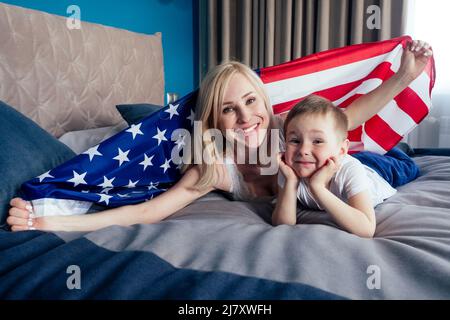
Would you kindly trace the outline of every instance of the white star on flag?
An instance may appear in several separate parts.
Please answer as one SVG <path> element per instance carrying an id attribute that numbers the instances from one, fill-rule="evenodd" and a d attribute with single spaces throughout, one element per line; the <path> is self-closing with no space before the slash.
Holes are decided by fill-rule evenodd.
<path id="1" fill-rule="evenodd" d="M 150 198 L 146 199 L 145 198 L 145 202 L 150 201 L 152 198 L 153 200 L 154 195 L 152 194 Z"/>
<path id="2" fill-rule="evenodd" d="M 151 162 L 154 156 L 153 154 L 151 157 L 148 157 L 145 153 L 144 156 L 144 161 L 138 164 L 145 166 L 144 167 L 143 171 L 145 171 L 148 166 L 153 166 L 152 162 Z"/>
<path id="3" fill-rule="evenodd" d="M 190 116 L 187 117 L 187 119 L 189 119 L 191 123 L 191 125 L 193 125 L 195 117 L 195 112 L 194 114 L 193 110 L 190 110 Z"/>
<path id="4" fill-rule="evenodd" d="M 117 195 L 122 198 L 131 197 L 127 194 L 123 195 L 118 193 Z"/>
<path id="5" fill-rule="evenodd" d="M 110 187 L 108 187 L 103 189 L 102 188 L 101 193 L 105 193 L 108 194 L 110 190 L 114 189 Z"/>
<path id="6" fill-rule="evenodd" d="M 135 188 L 137 183 L 140 181 L 138 180 L 134 182 L 131 180 L 130 179 L 128 185 L 127 185 L 124 187 L 131 188 Z"/>
<path id="7" fill-rule="evenodd" d="M 113 159 L 120 161 L 119 166 L 121 166 L 123 162 L 128 161 L 130 161 L 127 156 L 130 150 L 128 150 L 125 152 L 123 152 L 119 147 L 118 150 L 119 154 L 115 157 Z"/>
<path id="8" fill-rule="evenodd" d="M 98 185 L 98 186 L 103 188 L 114 187 L 112 183 L 114 181 L 115 177 L 114 177 L 111 179 L 109 179 L 105 176 L 103 176 L 104 181 L 103 182 L 103 183 Z"/>
<path id="9" fill-rule="evenodd" d="M 184 136 L 180 135 L 180 137 L 179 135 L 175 143 L 178 147 L 178 151 L 182 146 L 186 145 L 185 140 L 186 136 Z"/>
<path id="10" fill-rule="evenodd" d="M 74 177 L 71 179 L 67 180 L 67 182 L 73 182 L 75 187 L 80 184 L 87 184 L 87 183 L 84 179 L 85 175 L 86 177 L 87 172 L 85 172 L 82 174 L 81 175 L 77 173 L 77 172 L 73 170 Z"/>
<path id="11" fill-rule="evenodd" d="M 167 129 L 163 130 L 165 131 L 160 131 L 159 127 L 157 127 L 157 134 L 154 136 L 152 137 L 158 140 L 158 146 L 160 145 L 161 141 L 167 141 L 167 139 L 164 135 Z"/>
<path id="12" fill-rule="evenodd" d="M 88 154 L 90 159 L 91 162 L 95 155 L 99 156 L 103 156 L 99 151 L 98 153 L 98 149 L 99 145 L 95 146 L 90 148 L 86 151 L 81 154 Z"/>
<path id="13" fill-rule="evenodd" d="M 137 124 L 139 125 L 131 124 L 131 128 L 127 129 L 126 132 L 128 132 L 132 133 L 133 139 L 134 140 L 136 136 L 136 135 L 141 134 L 139 135 L 144 135 L 144 134 L 140 129 L 142 123 Z"/>
<path id="14" fill-rule="evenodd" d="M 113 197 L 113 196 L 108 195 L 104 194 L 96 194 L 100 196 L 100 198 L 99 202 L 105 202 L 108 206 L 109 202 L 109 199 Z"/>
<path id="15" fill-rule="evenodd" d="M 159 184 L 158 182 L 154 183 L 155 182 L 150 182 L 150 185 L 148 186 L 148 190 L 154 189 L 158 189 L 156 188 Z"/>
<path id="16" fill-rule="evenodd" d="M 178 111 L 177 113 L 177 109 L 179 105 L 180 104 L 175 105 L 169 104 L 169 109 L 168 109 L 163 112 L 166 112 L 170 114 L 170 119 L 172 119 L 172 116 L 175 115 L 179 115 Z"/>
<path id="17" fill-rule="evenodd" d="M 46 178 L 53 178 L 55 177 L 49 174 L 49 173 L 51 170 L 48 171 L 38 176 L 39 180 L 39 182 L 41 182 Z"/>
<path id="18" fill-rule="evenodd" d="M 165 163 L 163 165 L 159 166 L 164 169 L 164 173 L 170 168 L 170 164 L 169 164 L 171 160 L 172 159 L 165 159 Z"/>

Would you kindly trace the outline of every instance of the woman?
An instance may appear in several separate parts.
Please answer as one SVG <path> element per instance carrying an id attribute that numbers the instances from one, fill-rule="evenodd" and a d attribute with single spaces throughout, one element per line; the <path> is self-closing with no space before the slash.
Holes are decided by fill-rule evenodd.
<path id="1" fill-rule="evenodd" d="M 217 148 L 217 144 L 210 135 L 203 135 L 202 154 L 207 154 L 213 161 L 195 165 L 186 166 L 183 177 L 169 190 L 149 201 L 133 205 L 128 205 L 96 213 L 77 216 L 58 216 L 34 217 L 29 203 L 19 198 L 12 199 L 7 221 L 13 231 L 27 230 L 31 229 L 69 231 L 90 231 L 113 225 L 130 225 L 140 223 L 155 223 L 161 221 L 200 197 L 214 190 L 220 190 L 231 193 L 235 198 L 244 200 L 265 197 L 272 198 L 277 192 L 276 174 L 266 175 L 260 173 L 266 167 L 260 163 L 252 164 L 247 160 L 262 147 L 269 143 L 267 129 L 282 128 L 282 119 L 274 116 L 261 80 L 249 67 L 234 61 L 220 65 L 210 71 L 202 83 L 197 101 L 196 120 L 201 121 L 203 132 L 209 129 L 218 129 L 231 140 L 246 148 L 247 159 L 244 164 L 236 164 L 237 155 L 235 151 L 225 154 Z M 428 44 L 422 41 L 412 41 L 404 52 L 400 68 L 395 75 L 371 92 L 359 98 L 345 109 L 349 122 L 349 130 L 356 128 L 374 115 L 385 105 L 410 84 L 424 69 L 432 53 Z M 218 162 L 223 155 L 229 160 L 224 163 Z"/>

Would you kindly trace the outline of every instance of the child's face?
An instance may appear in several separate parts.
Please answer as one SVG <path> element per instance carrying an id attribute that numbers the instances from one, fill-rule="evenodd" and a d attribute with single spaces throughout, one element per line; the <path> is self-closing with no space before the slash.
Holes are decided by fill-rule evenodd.
<path id="1" fill-rule="evenodd" d="M 270 116 L 262 96 L 257 91 L 252 84 L 244 75 L 237 73 L 231 78 L 229 83 L 224 92 L 224 98 L 221 111 L 220 109 L 218 128 L 224 132 L 229 129 L 232 134 L 234 139 L 252 148 L 257 148 L 264 139 L 270 120 Z"/>
<path id="2" fill-rule="evenodd" d="M 295 172 L 299 178 L 308 178 L 325 164 L 327 160 L 332 156 L 341 157 L 347 153 L 348 149 L 348 139 L 343 140 L 336 135 L 334 120 L 330 115 L 310 115 L 308 116 L 298 116 L 292 119 L 289 124 L 285 133 L 286 141 L 285 161 Z"/>

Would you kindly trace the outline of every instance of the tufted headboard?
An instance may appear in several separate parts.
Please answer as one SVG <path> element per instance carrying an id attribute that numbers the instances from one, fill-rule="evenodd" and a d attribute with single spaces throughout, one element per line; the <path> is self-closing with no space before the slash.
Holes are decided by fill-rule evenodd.
<path id="1" fill-rule="evenodd" d="M 81 21 L 81 29 L 70 30 L 66 24 L 66 18 L 37 11 L 0 3 L 0 99 L 26 115 L 56 137 L 70 131 L 114 125 L 123 121 L 114 105 L 130 103 L 150 103 L 163 105 L 164 100 L 164 76 L 161 34 L 147 35 Z"/>

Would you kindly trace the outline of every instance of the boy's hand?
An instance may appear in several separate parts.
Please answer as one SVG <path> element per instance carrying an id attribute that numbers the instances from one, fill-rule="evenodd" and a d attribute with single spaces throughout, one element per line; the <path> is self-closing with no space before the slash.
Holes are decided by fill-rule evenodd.
<path id="1" fill-rule="evenodd" d="M 280 152 L 278 155 L 278 163 L 281 171 L 286 180 L 286 182 L 298 184 L 299 183 L 299 179 L 293 169 L 287 165 L 283 159 L 282 155 Z"/>
<path id="2" fill-rule="evenodd" d="M 401 76 L 405 76 L 411 81 L 417 78 L 423 71 L 433 53 L 431 47 L 427 42 L 419 40 L 415 40 L 408 43 L 407 46 L 403 52 L 401 60 L 401 64 L 398 72 Z"/>
<path id="3" fill-rule="evenodd" d="M 327 188 L 331 180 L 335 173 L 339 170 L 340 166 L 340 162 L 338 158 L 332 155 L 327 161 L 324 166 L 319 169 L 311 176 L 310 180 L 310 184 L 311 188 L 318 188 L 323 187 Z"/>

